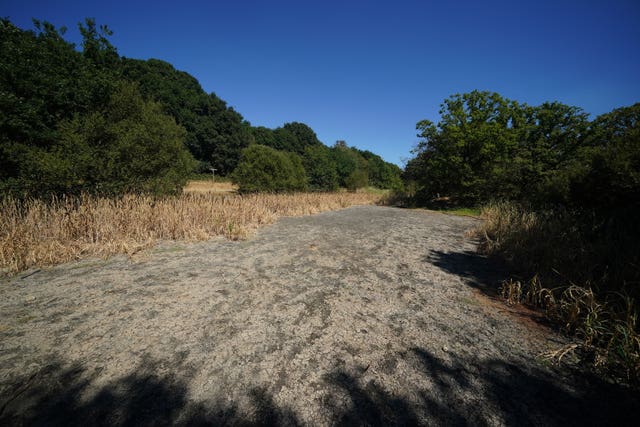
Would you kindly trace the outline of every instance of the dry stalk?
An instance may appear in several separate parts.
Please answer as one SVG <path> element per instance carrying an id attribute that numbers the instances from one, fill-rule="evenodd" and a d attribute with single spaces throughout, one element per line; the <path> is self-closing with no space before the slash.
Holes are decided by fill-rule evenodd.
<path id="1" fill-rule="evenodd" d="M 381 197 L 367 193 L 320 193 L 229 195 L 197 193 L 159 199 L 141 195 L 127 195 L 117 198 L 92 197 L 85 195 L 78 198 L 58 198 L 46 203 L 40 200 L 19 201 L 9 198 L 0 201 L 0 272 L 13 273 L 30 268 L 61 263 L 89 256 L 107 256 L 119 253 L 134 254 L 160 240 L 202 241 L 219 235 L 234 240 L 246 238 L 259 227 L 272 223 L 279 217 L 307 215 L 362 204 L 377 203 Z"/>

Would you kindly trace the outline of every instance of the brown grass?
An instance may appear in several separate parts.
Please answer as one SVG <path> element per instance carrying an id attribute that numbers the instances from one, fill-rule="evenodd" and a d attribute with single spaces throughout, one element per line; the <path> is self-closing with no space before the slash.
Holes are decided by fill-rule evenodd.
<path id="1" fill-rule="evenodd" d="M 192 180 L 187 182 L 187 184 L 184 188 L 184 193 L 218 193 L 216 194 L 225 193 L 236 193 L 238 189 L 238 186 L 230 182 L 215 182 L 211 180 Z"/>
<path id="2" fill-rule="evenodd" d="M 510 305 L 522 303 L 541 308 L 549 319 L 580 340 L 580 344 L 570 346 L 557 352 L 558 360 L 569 351 L 579 349 L 596 368 L 601 368 L 636 384 L 640 384 L 640 325 L 638 321 L 639 306 L 622 285 L 615 290 L 589 281 L 590 276 L 583 273 L 600 261 L 594 256 L 603 253 L 588 250 L 588 244 L 582 236 L 573 229 L 570 216 L 541 214 L 529 211 L 508 203 L 490 205 L 482 210 L 485 221 L 478 231 L 481 240 L 481 248 L 487 254 L 500 256 L 510 261 L 517 270 L 534 276 L 530 281 L 506 280 L 501 287 L 501 295 Z M 603 250 L 612 251 L 618 250 L 612 244 Z"/>
<path id="3" fill-rule="evenodd" d="M 176 240 L 199 241 L 218 236 L 234 239 L 244 239 L 260 226 L 272 223 L 279 217 L 305 215 L 362 204 L 372 204 L 380 201 L 380 196 L 364 193 L 323 193 L 227 195 L 187 193 L 180 196 L 159 199 L 138 195 L 128 195 L 118 198 L 104 198 L 85 196 L 78 198 L 60 198 L 47 203 L 39 200 L 18 201 L 10 198 L 0 201 L 0 272 L 13 273 L 30 268 L 61 263 L 89 256 L 107 256 L 120 253 L 132 254 L 161 240 Z"/>

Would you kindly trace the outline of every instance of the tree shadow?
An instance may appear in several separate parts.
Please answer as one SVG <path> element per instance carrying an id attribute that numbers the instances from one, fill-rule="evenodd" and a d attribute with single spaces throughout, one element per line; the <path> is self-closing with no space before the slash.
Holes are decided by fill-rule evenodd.
<path id="1" fill-rule="evenodd" d="M 453 411 L 450 406 L 443 421 L 452 420 L 455 425 L 482 425 L 501 424 L 522 426 L 589 425 L 599 426 L 610 425 L 614 426 L 636 425 L 640 410 L 640 399 L 626 387 L 607 383 L 592 375 L 574 372 L 571 378 L 560 379 L 535 366 L 519 366 L 504 360 L 491 359 L 480 362 L 455 358 L 447 363 L 423 348 L 413 348 L 413 352 L 426 375 L 436 379 L 434 390 L 423 394 L 425 406 L 436 405 L 443 401 L 459 402 Z M 466 401 L 460 398 L 465 390 L 477 395 L 475 399 Z M 472 375 L 467 367 L 475 363 L 479 375 Z"/>
<path id="2" fill-rule="evenodd" d="M 221 425 L 296 426 L 300 423 L 291 411 L 277 406 L 272 397 L 265 389 L 257 388 L 248 391 L 253 410 L 248 413 L 241 413 L 236 403 L 226 403 L 222 399 L 204 402 L 193 402 L 188 399 L 188 388 L 186 378 L 173 375 L 157 375 L 160 371 L 158 363 L 147 359 L 139 371 L 109 383 L 95 390 L 90 387 L 97 374 L 91 374 L 79 364 L 67 366 L 57 358 L 46 367 L 33 374 L 12 381 L 12 386 L 3 388 L 0 394 L 0 426 L 106 426 Z"/>
<path id="3" fill-rule="evenodd" d="M 487 295 L 492 296 L 496 296 L 501 282 L 509 277 L 508 271 L 506 265 L 499 260 L 487 257 L 471 251 L 455 252 L 448 252 L 432 250 L 424 259 L 425 262 L 435 265 L 444 271 L 458 276 L 463 278 L 467 284 L 474 288 L 478 289 Z"/>
<path id="4" fill-rule="evenodd" d="M 592 426 L 626 426 L 637 425 L 640 407 L 640 399 L 624 387 L 606 383 L 594 377 L 573 379 L 569 386 L 540 369 L 533 367 L 520 367 L 502 360 L 475 361 L 458 359 L 447 362 L 435 356 L 426 349 L 416 347 L 409 351 L 406 358 L 432 386 L 417 390 L 418 399 L 410 399 L 393 395 L 379 381 L 340 370 L 324 376 L 327 382 L 348 395 L 349 404 L 346 409 L 336 404 L 329 405 L 333 415 L 333 424 L 342 426 L 353 425 L 381 426 L 394 425 L 435 425 L 468 426 L 491 425 L 526 426 L 564 426 L 569 425 Z M 477 374 L 468 369 L 471 364 L 475 365 Z"/>
<path id="5" fill-rule="evenodd" d="M 478 360 L 449 355 L 441 358 L 424 348 L 415 347 L 396 356 L 403 359 L 409 378 L 396 377 L 404 387 L 393 392 L 385 384 L 383 378 L 367 367 L 356 373 L 341 368 L 325 374 L 323 408 L 328 416 L 327 423 L 334 425 L 453 425 L 457 426 L 478 425 L 556 426 L 573 425 L 635 425 L 639 415 L 640 401 L 637 395 L 620 386 L 605 383 L 594 377 L 576 377 L 560 379 L 534 366 L 517 366 L 503 360 Z M 59 426 L 103 425 L 108 426 L 187 425 L 295 426 L 304 424 L 291 409 L 277 405 L 267 388 L 254 388 L 246 392 L 252 408 L 243 412 L 236 403 L 220 398 L 197 402 L 188 399 L 188 378 L 157 374 L 162 371 L 154 361 L 148 361 L 138 372 L 101 386 L 96 390 L 90 386 L 96 376 L 79 365 L 66 366 L 58 360 L 32 375 L 16 379 L 11 387 L 2 386 L 0 394 L 0 425 Z"/>
<path id="6" fill-rule="evenodd" d="M 361 385 L 361 378 L 343 370 L 338 370 L 323 376 L 328 385 L 338 389 L 348 396 L 350 404 L 345 407 L 336 403 L 341 400 L 333 398 L 328 399 L 325 403 L 332 419 L 332 424 L 340 426 L 365 425 L 370 426 L 397 425 L 420 425 L 419 417 L 412 405 L 405 399 L 393 396 L 374 382 L 370 381 L 366 385 Z"/>

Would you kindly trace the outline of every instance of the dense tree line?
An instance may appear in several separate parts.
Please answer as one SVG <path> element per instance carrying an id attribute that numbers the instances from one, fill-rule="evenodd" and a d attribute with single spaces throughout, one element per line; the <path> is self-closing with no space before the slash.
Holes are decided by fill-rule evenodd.
<path id="1" fill-rule="evenodd" d="M 164 106 L 164 111 L 175 119 L 177 123 L 186 129 L 186 144 L 193 156 L 200 162 L 199 167 L 200 172 L 208 172 L 209 167 L 214 167 L 222 176 L 231 173 L 237 165 L 241 150 L 252 142 L 250 124 L 239 114 L 213 93 L 207 94 L 196 79 L 187 73 L 177 70 L 170 64 L 157 59 L 141 60 L 122 58 L 122 77 L 138 83 L 141 91 L 146 97 L 156 100 Z"/>
<path id="2" fill-rule="evenodd" d="M 415 157 L 406 164 L 405 178 L 417 184 L 419 199 L 425 202 L 441 196 L 446 196 L 463 203 L 477 203 L 494 199 L 506 199 L 526 202 L 536 206 L 558 204 L 571 207 L 597 207 L 601 209 L 628 206 L 637 206 L 640 200 L 640 148 L 639 133 L 640 103 L 615 110 L 590 121 L 588 114 L 579 108 L 550 101 L 539 106 L 531 106 L 507 99 L 496 93 L 474 91 L 446 99 L 440 108 L 441 118 L 437 124 L 427 120 L 419 122 L 417 126 L 421 140 L 414 151 Z"/>
<path id="3" fill-rule="evenodd" d="M 88 191 L 112 194 L 130 191 L 174 192 L 179 190 L 196 163 L 184 145 L 186 132 L 158 103 L 142 94 L 139 85 L 123 77 L 122 60 L 107 39 L 111 32 L 106 26 L 97 27 L 93 20 L 89 19 L 80 28 L 83 38 L 82 51 L 63 39 L 64 29 L 57 30 L 51 24 L 35 21 L 36 31 L 22 31 L 7 20 L 0 20 L 0 103 L 2 111 L 0 118 L 0 190 L 17 195 L 67 194 Z"/>
<path id="4" fill-rule="evenodd" d="M 275 129 L 257 127 L 252 129 L 255 142 L 260 145 L 282 151 L 293 153 L 301 158 L 306 174 L 306 184 L 308 189 L 316 191 L 331 191 L 341 187 L 351 190 L 369 186 L 385 189 L 399 190 L 403 188 L 402 171 L 397 165 L 384 161 L 381 157 L 369 151 L 361 151 L 354 147 L 349 147 L 345 141 L 337 141 L 333 147 L 329 147 L 320 142 L 312 128 L 302 123 L 292 122 Z"/>
<path id="5" fill-rule="evenodd" d="M 240 161 L 250 162 L 255 173 L 261 168 L 266 173 L 277 164 L 277 172 L 292 174 L 284 185 L 280 175 L 263 187 L 256 186 L 259 180 L 243 188 L 247 191 L 333 190 L 340 186 L 354 188 L 371 185 L 387 188 L 401 187 L 400 169 L 384 161 L 377 155 L 344 146 L 330 148 L 319 141 L 314 131 L 303 123 L 292 122 L 275 129 L 251 126 L 242 116 L 213 93 L 206 93 L 194 77 L 161 60 L 138 60 L 121 57 L 109 41 L 110 30 L 90 19 L 79 25 L 83 40 L 79 48 L 64 39 L 65 28 L 57 29 L 49 23 L 35 21 L 35 31 L 21 30 L 4 18 L 0 26 L 0 191 L 17 195 L 67 194 L 85 191 L 116 194 L 126 191 L 148 191 L 163 193 L 179 191 L 191 172 L 206 172 L 213 167 L 218 174 L 229 175 L 238 168 Z M 235 175 L 240 180 L 249 176 L 246 163 Z"/>

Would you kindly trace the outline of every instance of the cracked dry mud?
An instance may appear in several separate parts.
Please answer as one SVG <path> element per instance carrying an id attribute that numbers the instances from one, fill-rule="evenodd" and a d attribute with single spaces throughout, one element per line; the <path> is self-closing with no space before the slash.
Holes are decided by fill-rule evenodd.
<path id="1" fill-rule="evenodd" d="M 555 366 L 540 359 L 540 353 L 566 345 L 566 339 L 485 295 L 503 277 L 500 268 L 475 253 L 475 243 L 464 233 L 476 225 L 475 219 L 384 207 L 363 206 L 311 216 L 282 219 L 243 242 L 216 240 L 203 243 L 166 242 L 136 257 L 86 260 L 7 278 L 0 282 L 0 425 L 160 425 L 164 424 L 389 425 L 621 425 L 638 418 L 638 398 L 621 386 L 605 383 L 567 365 Z"/>

